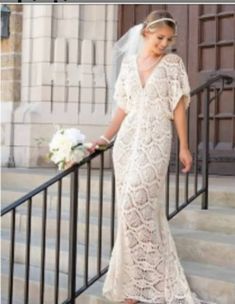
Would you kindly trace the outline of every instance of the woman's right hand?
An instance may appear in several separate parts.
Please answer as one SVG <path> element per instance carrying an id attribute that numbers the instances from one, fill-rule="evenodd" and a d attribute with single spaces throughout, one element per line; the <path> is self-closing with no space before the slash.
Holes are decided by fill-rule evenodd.
<path id="1" fill-rule="evenodd" d="M 65 170 L 66 170 L 71 167 L 75 164 L 76 164 L 76 161 L 69 161 L 65 163 L 64 171 Z"/>
<path id="2" fill-rule="evenodd" d="M 107 144 L 108 143 L 104 140 L 102 139 L 98 139 L 93 141 L 91 146 L 86 149 L 91 153 L 95 152 L 95 151 L 97 148 L 97 146 L 106 146 Z"/>

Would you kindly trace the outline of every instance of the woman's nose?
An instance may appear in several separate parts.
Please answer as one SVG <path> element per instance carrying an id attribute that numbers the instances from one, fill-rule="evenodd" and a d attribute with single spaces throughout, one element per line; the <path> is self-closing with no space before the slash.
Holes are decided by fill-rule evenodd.
<path id="1" fill-rule="evenodd" d="M 165 47 L 168 45 L 168 40 L 163 40 L 161 44 L 164 48 Z"/>

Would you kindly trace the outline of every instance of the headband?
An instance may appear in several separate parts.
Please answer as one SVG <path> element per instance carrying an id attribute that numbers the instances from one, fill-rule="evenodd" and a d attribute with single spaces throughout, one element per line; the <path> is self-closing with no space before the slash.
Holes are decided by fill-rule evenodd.
<path id="1" fill-rule="evenodd" d="M 146 28 L 147 28 L 156 23 L 164 21 L 169 21 L 175 24 L 176 24 L 176 21 L 174 19 L 170 18 L 164 18 L 166 17 L 162 18 L 161 18 L 153 21 L 147 24 Z"/>

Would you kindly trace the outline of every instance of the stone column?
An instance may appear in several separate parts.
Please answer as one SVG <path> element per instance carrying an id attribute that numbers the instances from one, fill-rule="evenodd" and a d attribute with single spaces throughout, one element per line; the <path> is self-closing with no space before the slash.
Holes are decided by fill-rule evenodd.
<path id="1" fill-rule="evenodd" d="M 10 37 L 8 38 L 1 39 L 1 145 L 2 149 L 1 158 L 2 166 L 15 166 L 14 149 L 14 140 L 15 136 L 14 131 L 14 110 L 20 104 L 21 84 L 21 56 L 22 34 L 22 6 L 18 5 L 8 5 L 11 11 L 10 18 Z"/>
<path id="2" fill-rule="evenodd" d="M 46 87 L 42 88 L 41 83 L 42 83 L 43 75 L 47 75 L 50 70 L 52 19 L 52 9 L 51 5 L 23 5 L 23 18 L 22 51 L 22 66 L 21 103 L 15 112 L 15 158 L 17 167 L 30 167 L 41 166 L 42 163 L 46 163 L 47 148 L 41 147 L 41 141 L 48 130 L 43 123 L 39 126 L 37 123 L 38 112 L 47 113 L 47 108 L 41 103 L 45 101 L 49 102 L 50 87 Z M 23 139 L 21 134 L 24 134 Z"/>

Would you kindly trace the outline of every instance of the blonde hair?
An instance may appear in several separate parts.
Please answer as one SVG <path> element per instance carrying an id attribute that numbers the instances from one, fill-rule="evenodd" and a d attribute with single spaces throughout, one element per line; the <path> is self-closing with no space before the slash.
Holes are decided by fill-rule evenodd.
<path id="1" fill-rule="evenodd" d="M 148 29 L 149 31 L 153 31 L 158 27 L 163 25 L 167 25 L 168 26 L 174 30 L 175 33 L 176 31 L 176 24 L 174 20 L 174 19 L 170 13 L 164 10 L 154 10 L 148 15 L 143 23 L 143 27 L 141 31 L 141 35 L 144 36 L 145 36 L 145 30 Z M 172 19 L 172 21 L 168 20 L 162 20 L 158 22 L 155 23 L 153 22 L 163 18 L 167 18 Z M 151 23 L 153 24 L 150 24 Z"/>

